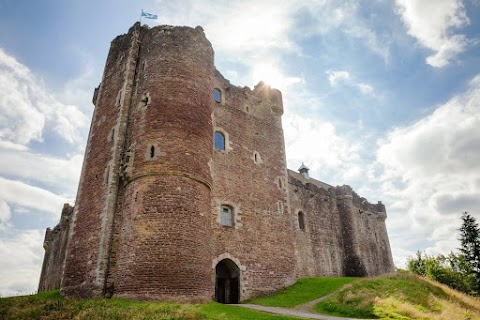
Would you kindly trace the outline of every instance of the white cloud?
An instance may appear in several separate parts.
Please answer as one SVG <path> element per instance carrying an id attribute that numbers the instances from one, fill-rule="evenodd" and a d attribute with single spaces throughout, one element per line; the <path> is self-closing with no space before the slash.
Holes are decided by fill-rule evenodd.
<path id="1" fill-rule="evenodd" d="M 0 201 L 0 232 L 5 230 L 12 225 L 9 224 L 10 217 L 11 219 L 11 212 L 10 208 L 6 202 L 1 200 Z"/>
<path id="2" fill-rule="evenodd" d="M 373 86 L 370 85 L 365 83 L 361 83 L 357 84 L 357 86 L 362 93 L 365 94 L 373 94 L 374 89 Z"/>
<path id="3" fill-rule="evenodd" d="M 167 2 L 157 0 L 159 20 L 166 24 L 177 25 L 201 25 L 205 30 L 206 35 L 212 43 L 217 55 L 243 65 L 248 69 L 257 64 L 277 62 L 286 54 L 294 53 L 298 55 L 303 55 L 298 40 L 315 35 L 330 32 L 341 32 L 351 38 L 361 40 L 368 49 L 381 56 L 384 60 L 388 62 L 389 50 L 389 44 L 380 42 L 377 36 L 360 15 L 359 10 L 360 5 L 357 0 L 350 0 L 341 2 L 330 0 L 313 1 L 309 0 L 287 1 L 280 2 L 273 0 L 258 1 L 254 0 L 225 2 L 210 0 L 200 2 L 193 0 L 189 0 L 178 2 Z M 305 25 L 300 18 L 304 15 L 308 15 L 314 22 Z"/>
<path id="4" fill-rule="evenodd" d="M 385 170 L 381 178 L 381 187 L 388 201 L 394 204 L 390 210 L 393 215 L 401 216 L 401 223 L 408 226 L 406 233 L 413 238 L 423 238 L 428 243 L 427 247 L 416 249 L 426 249 L 430 253 L 446 253 L 459 247 L 456 230 L 461 225 L 460 214 L 464 211 L 469 211 L 480 220 L 480 153 L 480 110 L 480 74 L 471 81 L 468 89 L 437 108 L 432 114 L 411 125 L 393 130 L 384 141 L 380 142 L 377 157 L 378 164 Z M 405 248 L 401 242 L 393 243 L 393 247 Z"/>
<path id="5" fill-rule="evenodd" d="M 43 243 L 43 232 L 36 230 L 13 230 L 5 236 L 0 236 L 0 262 L 2 260 L 0 274 L 0 297 L 29 294 L 37 291 L 44 252 L 42 245 Z"/>
<path id="6" fill-rule="evenodd" d="M 297 50 L 296 46 L 289 38 L 289 29 L 292 28 L 296 4 L 290 1 L 279 3 L 273 0 L 259 1 L 254 0 L 225 2 L 211 0 L 200 2 L 192 0 L 187 1 L 166 3 L 159 0 L 159 20 L 163 23 L 175 25 L 194 24 L 203 26 L 216 51 L 235 53 L 232 57 L 238 55 L 249 54 L 257 56 L 262 55 L 265 51 L 278 50 Z"/>
<path id="7" fill-rule="evenodd" d="M 350 79 L 350 75 L 348 71 L 335 71 L 330 70 L 326 71 L 326 73 L 328 76 L 328 78 L 330 85 L 334 86 L 338 84 L 339 82 L 348 80 Z"/>
<path id="8" fill-rule="evenodd" d="M 283 118 L 283 125 L 285 136 L 286 151 L 288 156 L 288 168 L 296 169 L 303 162 L 311 169 L 312 176 L 330 184 L 340 183 L 344 181 L 324 181 L 325 177 L 330 178 L 337 177 L 343 173 L 347 172 L 347 175 L 355 176 L 359 173 L 356 165 L 359 160 L 358 153 L 360 146 L 351 143 L 337 135 L 335 128 L 332 124 L 315 118 L 305 118 L 298 115 L 285 114 Z"/>
<path id="9" fill-rule="evenodd" d="M 83 159 L 82 155 L 76 154 L 67 159 L 56 158 L 51 156 L 38 154 L 26 151 L 5 150 L 0 148 L 1 155 L 0 160 L 0 175 L 6 175 L 24 180 L 33 181 L 48 185 L 51 189 L 60 190 L 68 197 L 74 197 L 77 187 Z"/>
<path id="10" fill-rule="evenodd" d="M 6 141 L 0 140 L 0 148 L 5 149 L 23 151 L 28 150 L 28 147 L 23 145 L 14 143 L 10 141 Z"/>
<path id="11" fill-rule="evenodd" d="M 29 208 L 51 213 L 55 215 L 59 216 L 64 203 L 68 202 L 68 199 L 41 188 L 36 187 L 17 181 L 7 179 L 0 177 L 0 201 L 2 200 L 6 202 Z"/>
<path id="12" fill-rule="evenodd" d="M 396 0 L 398 11 L 402 18 L 407 28 L 409 35 L 416 38 L 421 45 L 435 52 L 427 58 L 426 62 L 434 67 L 443 67 L 450 63 L 457 55 L 465 50 L 469 42 L 465 35 L 459 34 L 453 32 L 469 24 L 469 20 L 466 13 L 462 0 L 424 0 L 420 1 L 412 0 Z"/>
<path id="13" fill-rule="evenodd" d="M 62 104 L 45 88 L 41 80 L 32 74 L 30 70 L 0 48 L 0 139 L 12 145 L 27 145 L 32 141 L 42 141 L 43 131 L 51 126 L 56 134 L 70 143 L 79 142 L 84 138 L 80 132 L 88 127 L 88 118 L 75 106 Z"/>
<path id="14" fill-rule="evenodd" d="M 348 71 L 342 70 L 327 70 L 326 73 L 328 77 L 328 80 L 331 86 L 337 86 L 342 84 L 354 87 L 358 89 L 362 94 L 367 95 L 374 95 L 374 87 L 369 84 L 361 82 L 357 82 L 354 78 Z"/>
<path id="15" fill-rule="evenodd" d="M 290 77 L 285 75 L 281 72 L 279 67 L 271 63 L 260 63 L 252 66 L 251 82 L 254 86 L 261 81 L 269 85 L 274 88 L 278 89 L 284 92 L 290 87 L 296 84 L 303 84 L 304 80 L 299 77 Z"/>
<path id="16" fill-rule="evenodd" d="M 299 9 L 309 12 L 312 19 L 315 19 L 315 22 L 300 31 L 306 35 L 319 34 L 326 34 L 338 31 L 342 32 L 350 38 L 361 40 L 365 47 L 382 58 L 386 64 L 389 62 L 390 54 L 390 40 L 384 40 L 380 39 L 377 33 L 369 26 L 369 22 L 364 19 L 359 13 L 361 6 L 360 2 L 356 0 L 338 1 L 327 0 L 329 1 L 305 1 L 298 5 Z"/>

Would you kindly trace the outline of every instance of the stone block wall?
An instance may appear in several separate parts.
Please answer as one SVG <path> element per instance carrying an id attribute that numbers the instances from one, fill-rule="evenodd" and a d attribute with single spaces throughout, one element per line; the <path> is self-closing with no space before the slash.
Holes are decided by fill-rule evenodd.
<path id="1" fill-rule="evenodd" d="M 72 213 L 74 208 L 68 204 L 65 204 L 62 211 L 59 223 L 53 229 L 47 228 L 43 245 L 45 252 L 40 280 L 39 283 L 38 292 L 48 291 L 60 288 L 61 280 L 63 273 L 63 266 L 65 258 L 66 249 L 69 232 Z"/>
<path id="2" fill-rule="evenodd" d="M 212 124 L 213 94 L 213 50 L 202 29 L 198 28 L 163 26 L 147 30 L 143 36 L 138 58 L 134 90 L 131 94 L 132 107 L 127 128 L 121 192 L 122 200 L 117 205 L 121 218 L 117 222 L 120 232 L 114 234 L 114 243 L 118 243 L 114 260 L 110 262 L 116 267 L 112 272 L 114 292 L 116 296 L 153 299 L 183 299 L 191 301 L 206 301 L 211 300 L 210 207 L 212 180 L 209 164 L 212 160 L 213 130 Z"/>
<path id="3" fill-rule="evenodd" d="M 214 82 L 216 88 L 221 91 L 222 99 L 214 108 L 214 128 L 226 136 L 226 150 L 214 149 L 212 166 L 213 184 L 212 211 L 212 226 L 213 236 L 211 241 L 214 259 L 226 253 L 238 260 L 242 267 L 240 283 L 241 288 L 240 301 L 271 292 L 291 284 L 295 281 L 295 260 L 293 244 L 292 222 L 289 215 L 285 152 L 281 119 L 283 108 L 280 92 L 260 82 L 253 90 L 246 87 L 242 88 L 233 86 L 217 72 Z M 231 206 L 234 212 L 235 220 L 233 226 L 220 225 L 220 212 L 222 204 Z"/>
<path id="4" fill-rule="evenodd" d="M 295 250 L 297 262 L 297 273 L 299 277 L 312 276 L 372 276 L 395 271 L 385 224 L 386 214 L 384 206 L 380 203 L 375 205 L 360 197 L 348 186 L 334 187 L 311 178 L 306 178 L 299 174 L 289 170 L 289 189 L 292 214 L 297 220 L 295 231 Z M 300 229 L 299 218 L 299 212 L 302 212 L 304 221 L 304 229 Z"/>

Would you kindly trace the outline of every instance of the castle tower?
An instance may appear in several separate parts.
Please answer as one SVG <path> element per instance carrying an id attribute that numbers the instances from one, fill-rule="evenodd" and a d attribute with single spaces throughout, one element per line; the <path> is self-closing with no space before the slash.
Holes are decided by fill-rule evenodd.
<path id="1" fill-rule="evenodd" d="M 270 293 L 294 283 L 299 276 L 353 276 L 376 275 L 392 271 L 394 267 L 385 223 L 386 211 L 382 203 L 372 204 L 358 195 L 348 186 L 335 187 L 309 176 L 307 167 L 302 163 L 299 173 L 287 170 L 284 137 L 282 125 L 283 105 L 281 92 L 261 82 L 253 88 L 234 86 L 214 68 L 214 51 L 201 28 L 158 26 L 151 29 L 136 23 L 128 32 L 112 41 L 101 83 L 95 91 L 93 101 L 95 105 L 75 206 L 65 206 L 59 226 L 47 230 L 44 243 L 45 255 L 39 290 L 56 289 L 60 282 L 61 294 L 74 297 L 105 297 L 118 296 L 127 298 L 200 302 L 213 300 L 224 303 L 235 303 Z"/>
<path id="2" fill-rule="evenodd" d="M 210 168 L 213 149 L 212 111 L 213 107 L 213 50 L 201 28 L 159 26 L 151 29 L 137 23 L 127 34 L 118 37 L 112 42 L 102 81 L 95 95 L 95 110 L 90 131 L 73 219 L 62 285 L 62 294 L 85 297 L 112 295 L 134 298 L 185 298 L 191 301 L 209 301 L 212 295 L 210 246 L 211 230 L 210 204 L 212 184 Z"/>

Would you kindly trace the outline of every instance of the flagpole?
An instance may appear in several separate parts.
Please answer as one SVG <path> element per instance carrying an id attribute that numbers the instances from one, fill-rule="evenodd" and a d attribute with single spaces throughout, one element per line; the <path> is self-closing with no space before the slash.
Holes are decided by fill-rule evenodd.
<path id="1" fill-rule="evenodd" d="M 141 13 L 139 23 L 140 21 L 140 25 L 141 27 L 141 23 L 142 17 L 143 9 L 141 9 Z"/>

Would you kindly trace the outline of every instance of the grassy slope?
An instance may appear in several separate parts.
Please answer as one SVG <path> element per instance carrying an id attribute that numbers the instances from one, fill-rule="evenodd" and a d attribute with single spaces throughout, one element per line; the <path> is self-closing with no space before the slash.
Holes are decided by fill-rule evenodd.
<path id="1" fill-rule="evenodd" d="M 326 300 L 316 305 L 315 308 L 318 312 L 341 316 L 364 318 L 403 319 L 438 319 L 453 320 L 457 319 L 466 320 L 480 319 L 480 300 L 463 294 L 437 283 L 411 274 L 400 273 L 374 278 L 362 279 L 345 287 Z"/>
<path id="2" fill-rule="evenodd" d="M 242 308 L 213 302 L 205 305 L 199 305 L 164 303 L 130 301 L 123 299 L 98 299 L 77 301 L 64 298 L 56 290 L 28 296 L 5 298 L 0 299 L 0 319 L 4 320 L 11 319 L 33 319 L 52 320 L 61 319 L 94 320 L 107 319 L 112 320 L 143 319 L 148 320 L 160 319 L 164 320 L 169 319 L 201 320 L 205 319 L 224 320 L 270 320 L 279 319 L 286 320 L 299 318 L 283 317 Z"/>
<path id="3" fill-rule="evenodd" d="M 353 277 L 333 278 L 326 277 L 324 278 L 306 278 L 300 279 L 293 285 L 277 292 L 275 295 L 257 298 L 245 302 L 264 306 L 285 307 L 293 307 L 313 300 L 333 292 L 339 289 L 343 286 L 352 282 L 358 279 Z"/>
<path id="4" fill-rule="evenodd" d="M 469 297 L 440 284 L 409 274 L 395 274 L 380 277 L 359 279 L 351 278 L 313 278 L 301 279 L 297 284 L 280 291 L 277 295 L 255 299 L 248 302 L 264 305 L 290 307 L 301 304 L 327 294 L 336 290 L 346 283 L 344 287 L 315 307 L 319 312 L 342 316 L 393 319 L 411 319 L 480 320 L 480 299 Z M 213 302 L 203 305 L 196 305 L 131 301 L 122 299 L 92 300 L 75 301 L 61 297 L 58 291 L 52 291 L 30 296 L 7 298 L 0 299 L 0 319 L 79 319 L 114 319 L 175 319 L 198 320 L 208 319 L 221 320 L 245 320 L 298 319 L 259 312 L 229 305 L 225 305 Z"/>

